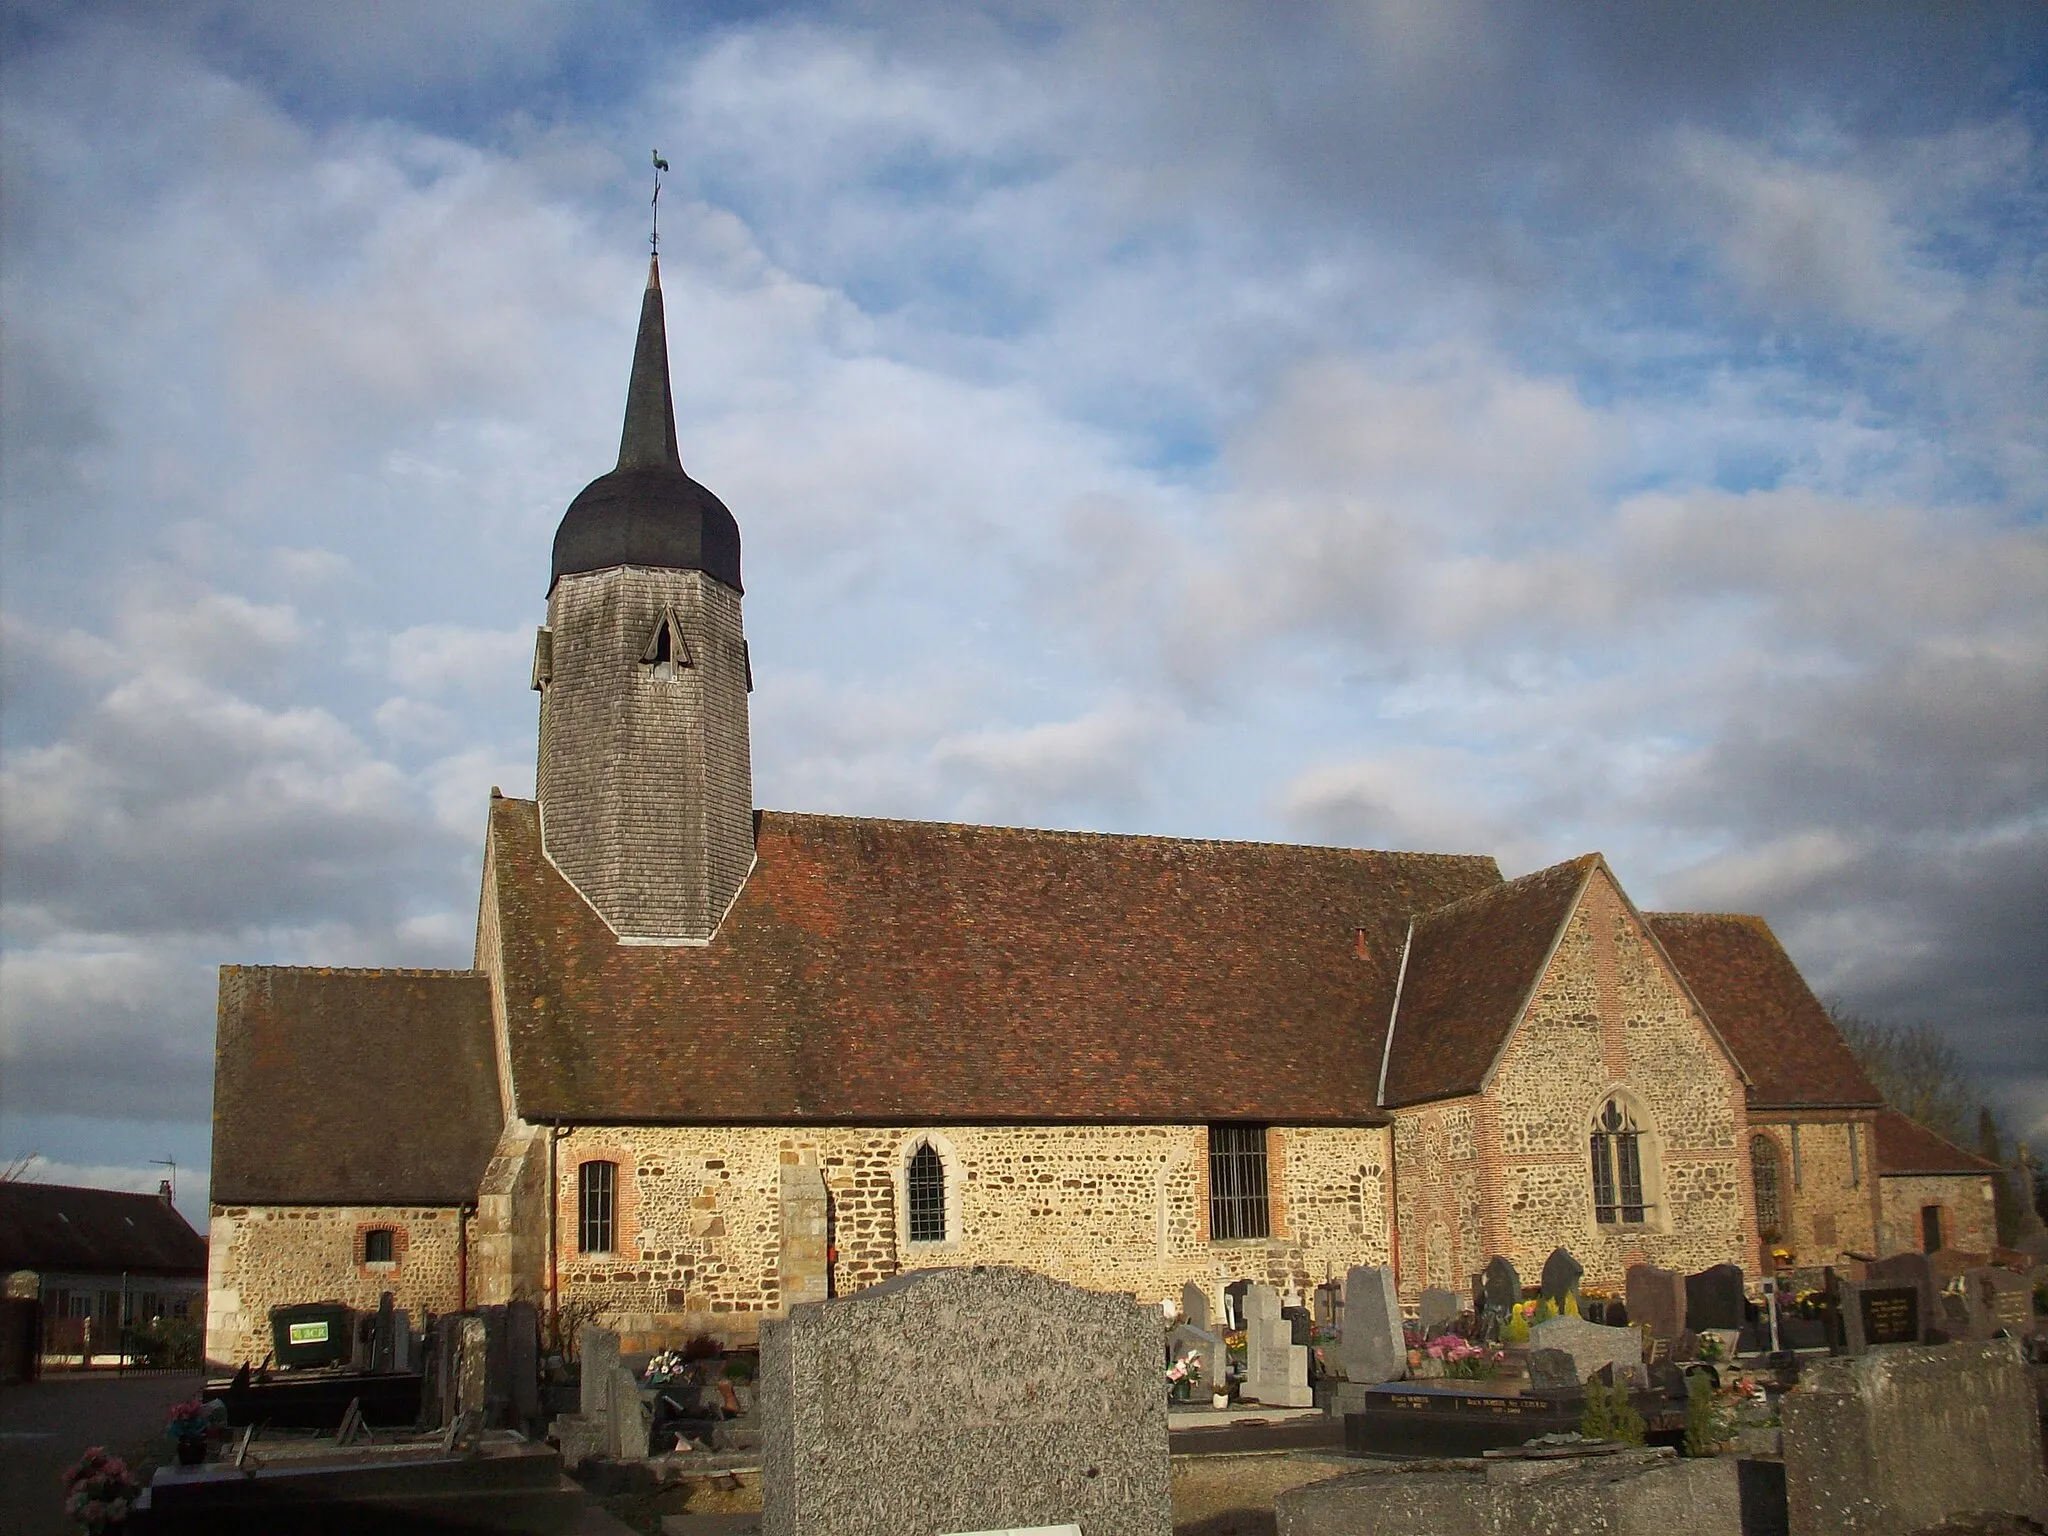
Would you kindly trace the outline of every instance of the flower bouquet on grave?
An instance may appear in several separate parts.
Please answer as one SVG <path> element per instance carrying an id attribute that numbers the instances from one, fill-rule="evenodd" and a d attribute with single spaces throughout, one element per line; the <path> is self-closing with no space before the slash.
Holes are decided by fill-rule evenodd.
<path id="1" fill-rule="evenodd" d="M 1187 1401 L 1191 1399 L 1195 1384 L 1202 1376 L 1202 1362 L 1198 1351 L 1190 1350 L 1181 1356 L 1165 1370 L 1170 1394 L 1175 1401 Z"/>
<path id="2" fill-rule="evenodd" d="M 651 1357 L 643 1372 L 643 1380 L 650 1386 L 659 1387 L 669 1385 L 683 1375 L 689 1362 L 681 1351 L 665 1350 Z"/>
<path id="3" fill-rule="evenodd" d="M 64 1474 L 65 1514 L 89 1533 L 101 1533 L 124 1522 L 140 1488 L 124 1462 L 97 1446 L 89 1448 L 80 1460 Z"/>
<path id="4" fill-rule="evenodd" d="M 196 1398 L 173 1405 L 168 1413 L 165 1428 L 166 1437 L 172 1440 L 180 1465 L 198 1465 L 204 1463 L 207 1439 L 214 1427 L 225 1418 L 225 1404 L 221 1399 L 205 1400 Z"/>
<path id="5" fill-rule="evenodd" d="M 1446 1333 L 1429 1342 L 1424 1348 L 1427 1356 L 1441 1363 L 1443 1377 L 1461 1379 L 1489 1379 L 1498 1374 L 1505 1361 L 1505 1353 L 1486 1349 L 1455 1333 Z"/>

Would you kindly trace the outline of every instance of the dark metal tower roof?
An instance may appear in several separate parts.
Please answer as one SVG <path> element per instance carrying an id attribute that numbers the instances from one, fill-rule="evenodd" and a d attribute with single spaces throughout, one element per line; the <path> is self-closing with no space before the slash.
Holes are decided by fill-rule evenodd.
<path id="1" fill-rule="evenodd" d="M 741 592 L 740 537 L 735 518 L 718 497 L 683 472 L 676 440 L 658 259 L 651 259 L 628 392 L 617 468 L 590 483 L 571 503 L 554 538 L 551 586 L 563 576 L 627 565 L 698 570 Z"/>

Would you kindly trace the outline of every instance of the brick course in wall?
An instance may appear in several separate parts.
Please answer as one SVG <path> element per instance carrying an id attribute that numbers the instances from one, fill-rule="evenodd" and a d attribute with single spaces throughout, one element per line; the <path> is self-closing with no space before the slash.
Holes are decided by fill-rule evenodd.
<path id="1" fill-rule="evenodd" d="M 377 1207 L 215 1207 L 211 1211 L 206 1349 L 207 1361 L 226 1366 L 262 1361 L 272 1350 L 268 1318 L 272 1306 L 335 1300 L 364 1311 L 375 1309 L 384 1290 L 417 1321 L 426 1312 L 454 1311 L 460 1303 L 460 1219 L 456 1209 Z M 379 1227 L 393 1230 L 396 1261 L 388 1267 L 364 1263 L 363 1235 Z"/>

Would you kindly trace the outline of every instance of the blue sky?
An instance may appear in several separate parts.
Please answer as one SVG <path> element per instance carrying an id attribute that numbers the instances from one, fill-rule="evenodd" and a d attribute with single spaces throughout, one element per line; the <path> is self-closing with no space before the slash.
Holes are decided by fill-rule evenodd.
<path id="1" fill-rule="evenodd" d="M 145 1183 L 174 1154 L 197 1214 L 207 1158 L 214 966 L 221 962 L 467 964 L 487 792 L 531 793 L 534 701 L 525 684 L 555 521 L 613 456 L 644 260 L 650 147 L 669 158 L 662 261 L 684 462 L 734 508 L 745 535 L 758 801 L 782 808 L 1494 853 L 1510 875 L 1599 848 L 1641 905 L 1764 912 L 1824 995 L 1947 1031 L 2020 1130 L 2048 1138 L 2048 20 L 2036 6 L 993 5 L 217 4 L 5 7 L 0 382 L 0 1020 L 0 1156 L 41 1153 L 43 1176 Z"/>

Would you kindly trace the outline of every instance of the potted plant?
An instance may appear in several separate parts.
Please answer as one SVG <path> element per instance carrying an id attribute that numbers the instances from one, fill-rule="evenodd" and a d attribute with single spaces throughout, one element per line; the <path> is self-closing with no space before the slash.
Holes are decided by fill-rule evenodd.
<path id="1" fill-rule="evenodd" d="M 91 1447 L 63 1477 L 66 1490 L 65 1513 L 88 1533 L 101 1533 L 124 1522 L 140 1489 L 123 1461 L 108 1454 L 103 1447 Z"/>
<path id="2" fill-rule="evenodd" d="M 213 1426 L 224 1413 L 225 1405 L 218 1399 L 209 1401 L 196 1398 L 175 1405 L 169 1410 L 165 1433 L 173 1442 L 178 1463 L 184 1466 L 197 1466 L 205 1461 L 208 1435 Z"/>

